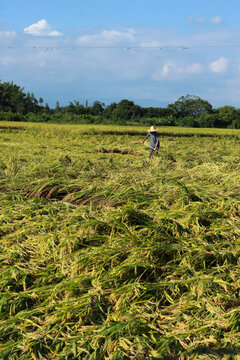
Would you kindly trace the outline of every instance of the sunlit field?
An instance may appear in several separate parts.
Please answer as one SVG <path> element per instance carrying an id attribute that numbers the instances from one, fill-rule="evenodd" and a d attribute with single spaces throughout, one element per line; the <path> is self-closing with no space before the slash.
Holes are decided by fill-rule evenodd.
<path id="1" fill-rule="evenodd" d="M 148 128 L 99 125 L 61 125 L 0 122 L 0 357 L 5 360 L 53 359 L 118 360 L 182 359 L 240 359 L 240 137 L 240 130 L 212 129 L 160 128 L 160 154 L 148 159 L 148 147 L 140 143 Z"/>

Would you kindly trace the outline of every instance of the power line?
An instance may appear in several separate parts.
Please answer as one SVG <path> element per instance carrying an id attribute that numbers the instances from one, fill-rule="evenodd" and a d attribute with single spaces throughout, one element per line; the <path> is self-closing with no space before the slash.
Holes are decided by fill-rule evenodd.
<path id="1" fill-rule="evenodd" d="M 19 46 L 5 45 L 1 46 L 0 44 L 0 49 L 7 49 L 12 50 L 10 49 L 35 50 L 60 50 L 64 49 L 69 50 L 92 49 L 123 49 L 127 50 L 142 49 L 154 49 L 159 50 L 178 49 L 182 50 L 199 49 L 207 48 L 211 49 L 226 48 L 224 49 L 236 48 L 240 48 L 240 45 L 195 45 L 185 46 L 181 45 L 173 46 L 169 45 L 165 46 Z"/>

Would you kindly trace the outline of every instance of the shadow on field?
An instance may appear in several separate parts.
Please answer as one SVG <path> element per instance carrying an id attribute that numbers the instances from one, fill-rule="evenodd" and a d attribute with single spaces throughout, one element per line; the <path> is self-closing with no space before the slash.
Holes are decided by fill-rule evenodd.
<path id="1" fill-rule="evenodd" d="M 202 345 L 199 345 L 192 353 L 192 354 L 201 355 L 210 355 L 222 358 L 226 356 L 230 356 L 231 359 L 232 357 L 240 354 L 240 346 L 235 347 L 227 349 L 228 348 L 212 349 L 210 347 Z"/>
<path id="2" fill-rule="evenodd" d="M 187 137 L 187 138 L 191 137 L 200 138 L 198 137 L 211 138 L 227 138 L 225 137 L 234 138 L 239 138 L 239 134 L 234 134 L 230 133 L 230 134 L 225 133 L 225 134 L 214 132 L 216 133 L 208 133 L 204 132 L 204 128 L 202 128 L 203 132 L 194 132 L 189 131 L 183 132 L 173 132 L 161 130 L 158 130 L 158 135 L 161 137 L 169 137 L 167 138 L 176 137 Z M 117 130 L 118 131 L 108 130 L 104 130 L 88 129 L 90 130 L 85 130 L 80 133 L 83 135 L 110 135 L 139 136 L 144 136 L 146 135 L 146 131 Z"/>
<path id="3" fill-rule="evenodd" d="M 197 359 L 199 355 L 202 358 L 206 356 L 206 358 L 213 359 L 211 358 L 221 359 L 226 357 L 230 360 L 235 358 L 235 356 L 240 355 L 240 346 L 235 346 L 232 348 L 221 348 L 219 349 L 215 348 L 215 349 L 205 345 L 199 345 L 193 350 L 189 351 L 185 351 L 184 354 L 187 359 L 190 355 L 190 357 L 195 359 Z M 179 360 L 179 355 L 175 354 L 177 355 L 166 355 L 163 360 Z"/>
<path id="4" fill-rule="evenodd" d="M 0 130 L 7 130 L 8 132 L 12 132 L 16 130 L 19 131 L 24 131 L 27 129 L 24 127 L 8 126 L 0 126 Z"/>
<path id="5" fill-rule="evenodd" d="M 46 186 L 45 188 L 41 188 L 33 191 L 28 194 L 28 198 L 40 198 L 53 199 L 61 201 L 65 201 L 64 200 L 68 194 L 68 192 L 64 190 L 59 189 L 57 186 L 52 187 L 48 187 Z"/>
<path id="6" fill-rule="evenodd" d="M 123 155 L 130 155 L 139 156 L 143 156 L 143 154 L 138 152 L 129 151 L 127 150 L 111 149 L 103 149 L 105 148 L 98 150 L 92 152 L 95 153 L 111 153 Z"/>

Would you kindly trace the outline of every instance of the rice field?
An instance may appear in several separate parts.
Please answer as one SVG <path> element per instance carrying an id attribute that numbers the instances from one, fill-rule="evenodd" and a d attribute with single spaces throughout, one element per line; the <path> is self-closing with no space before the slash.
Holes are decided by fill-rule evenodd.
<path id="1" fill-rule="evenodd" d="M 61 125 L 0 122 L 0 359 L 7 360 L 51 359 L 58 360 L 147 360 L 240 359 L 240 134 L 239 130 L 160 128 L 160 154 L 148 161 L 148 148 L 140 143 L 148 128 L 93 125 Z"/>

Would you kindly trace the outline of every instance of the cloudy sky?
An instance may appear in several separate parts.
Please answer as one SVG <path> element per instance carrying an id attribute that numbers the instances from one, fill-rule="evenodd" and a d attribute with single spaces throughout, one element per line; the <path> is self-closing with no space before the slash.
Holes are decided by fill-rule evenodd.
<path id="1" fill-rule="evenodd" d="M 164 106 L 175 101 L 181 96 L 187 94 L 197 95 L 208 101 L 215 107 L 226 105 L 240 106 L 240 0 L 122 0 L 0 0 L 0 81 L 12 81 L 24 88 L 25 92 L 33 92 L 37 98 L 41 97 L 51 106 L 55 106 L 56 101 L 65 106 L 72 100 L 77 100 L 84 104 L 87 98 L 90 103 L 96 100 L 103 101 L 107 105 L 114 101 L 118 102 L 122 99 L 129 99 L 142 106 Z"/>

